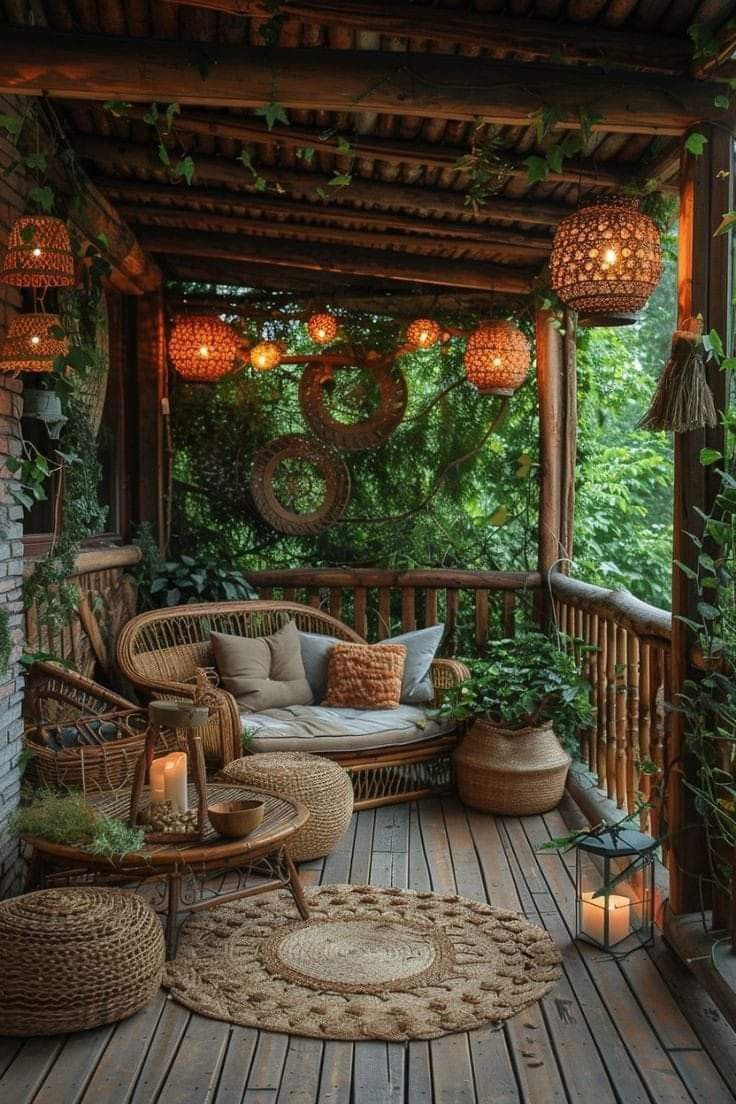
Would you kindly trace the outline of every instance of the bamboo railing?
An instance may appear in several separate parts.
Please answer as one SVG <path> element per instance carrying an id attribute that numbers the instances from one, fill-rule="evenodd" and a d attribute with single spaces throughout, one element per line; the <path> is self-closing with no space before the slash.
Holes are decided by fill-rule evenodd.
<path id="1" fill-rule="evenodd" d="M 533 593 L 541 588 L 541 576 L 537 573 L 489 572 L 439 569 L 398 571 L 378 569 L 305 568 L 250 572 L 247 576 L 261 598 L 306 602 L 351 625 L 361 636 L 369 640 L 380 640 L 421 627 L 444 623 L 447 629 L 443 649 L 444 654 L 451 656 L 461 653 L 482 655 L 489 640 L 513 636 L 520 618 L 532 619 Z"/>
<path id="2" fill-rule="evenodd" d="M 567 638 L 567 647 L 579 659 L 583 673 L 591 682 L 594 713 L 594 727 L 581 738 L 581 757 L 609 797 L 620 808 L 632 812 L 640 800 L 651 804 L 651 810 L 642 813 L 642 827 L 656 834 L 659 820 L 659 782 L 667 765 L 670 714 L 665 704 L 671 701 L 670 672 L 671 614 L 640 601 L 626 591 L 612 591 L 551 572 L 548 581 L 558 627 Z"/>

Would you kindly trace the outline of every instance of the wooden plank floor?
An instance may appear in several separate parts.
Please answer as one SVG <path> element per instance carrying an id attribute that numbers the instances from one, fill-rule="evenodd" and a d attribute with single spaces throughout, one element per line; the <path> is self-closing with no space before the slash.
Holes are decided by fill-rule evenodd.
<path id="1" fill-rule="evenodd" d="M 546 999 L 495 1030 L 491 1025 L 474 1032 L 407 1044 L 322 1042 L 259 1032 L 193 1015 L 161 993 L 147 1009 L 121 1024 L 71 1036 L 18 1041 L 0 1038 L 0 1101 L 9 1104 L 368 1104 L 551 1104 L 571 1101 L 592 1104 L 735 1104 L 736 1036 L 686 969 L 659 942 L 651 953 L 641 950 L 619 964 L 571 941 L 573 886 L 569 858 L 535 850 L 539 844 L 566 831 L 562 810 L 542 817 L 496 819 L 466 810 L 453 798 L 381 808 L 357 814 L 338 849 L 323 862 L 303 865 L 304 881 L 371 883 L 460 893 L 521 911 L 547 928 L 563 950 L 564 976 Z"/>

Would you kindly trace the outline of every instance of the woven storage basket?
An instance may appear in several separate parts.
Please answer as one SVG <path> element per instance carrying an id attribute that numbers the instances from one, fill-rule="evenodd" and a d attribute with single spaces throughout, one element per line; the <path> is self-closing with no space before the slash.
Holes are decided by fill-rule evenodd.
<path id="1" fill-rule="evenodd" d="M 265 789 L 302 802 L 310 811 L 309 821 L 290 841 L 287 848 L 294 861 L 305 861 L 325 856 L 331 852 L 344 833 L 351 819 L 353 808 L 353 787 L 348 773 L 336 763 L 322 757 L 300 752 L 272 752 L 246 756 L 228 764 L 222 773 L 227 779 L 251 786 L 255 789 Z"/>
<path id="2" fill-rule="evenodd" d="M 571 760 L 557 740 L 551 723 L 538 727 L 507 729 L 483 720 L 476 720 L 456 752 L 454 758 L 457 791 L 464 804 L 484 811 L 505 815 L 529 815 L 545 812 L 557 806 L 562 797 Z"/>
<path id="3" fill-rule="evenodd" d="M 19 1036 L 65 1033 L 96 1027 L 128 1017 L 148 1003 L 160 987 L 165 955 L 164 937 L 159 919 L 139 895 L 126 890 L 84 887 L 51 889 L 0 902 L 0 944 L 3 950 L 3 966 L 0 975 L 0 1034 Z"/>
<path id="4" fill-rule="evenodd" d="M 31 755 L 26 771 L 26 778 L 33 786 L 55 789 L 78 789 L 84 792 L 102 792 L 131 785 L 136 762 L 144 750 L 146 713 L 137 709 L 89 717 L 58 726 L 42 725 L 29 727 L 24 734 L 24 747 Z M 120 737 L 96 745 L 76 746 L 56 751 L 39 742 L 36 738 L 42 730 L 76 728 L 84 733 L 91 722 L 112 723 L 118 725 Z M 143 723 L 139 730 L 129 722 L 141 718 Z"/>

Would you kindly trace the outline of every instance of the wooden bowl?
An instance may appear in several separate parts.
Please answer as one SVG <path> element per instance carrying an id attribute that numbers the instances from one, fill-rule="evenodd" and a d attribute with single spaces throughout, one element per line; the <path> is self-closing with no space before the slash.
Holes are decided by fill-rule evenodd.
<path id="1" fill-rule="evenodd" d="M 213 828 L 222 836 L 237 838 L 245 836 L 256 829 L 263 820 L 265 812 L 265 806 L 262 801 L 254 799 L 248 800 L 234 800 L 214 804 L 208 807 L 208 816 Z"/>

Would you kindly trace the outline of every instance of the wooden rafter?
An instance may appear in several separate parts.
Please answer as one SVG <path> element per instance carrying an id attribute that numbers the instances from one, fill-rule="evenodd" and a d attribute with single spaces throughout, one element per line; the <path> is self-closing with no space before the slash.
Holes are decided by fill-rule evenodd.
<path id="1" fill-rule="evenodd" d="M 733 25 L 727 24 L 716 35 L 716 45 L 714 51 L 708 56 L 696 60 L 693 66 L 693 75 L 698 78 L 721 78 L 728 79 L 736 75 L 733 64 L 736 57 L 736 29 Z"/>
<path id="2" fill-rule="evenodd" d="M 259 170 L 268 183 L 278 187 L 282 194 L 312 200 L 317 211 L 348 210 L 353 203 L 425 212 L 437 216 L 458 219 L 469 214 L 463 193 L 432 188 L 364 179 L 356 175 L 349 186 L 342 189 L 328 188 L 330 177 L 316 173 L 264 168 Z M 152 145 L 86 135 L 74 135 L 71 140 L 78 154 L 97 163 L 108 173 L 119 170 L 162 174 L 165 170 Z M 493 197 L 483 205 L 478 218 L 552 226 L 571 211 L 571 207 L 542 201 Z M 224 157 L 198 156 L 195 161 L 195 183 L 235 188 L 244 194 L 252 195 L 256 206 L 261 194 L 255 190 L 252 177 L 239 162 Z M 326 199 L 317 194 L 318 187 L 323 189 Z"/>
<path id="3" fill-rule="evenodd" d="M 395 1 L 388 6 L 371 0 L 281 0 L 277 10 L 279 15 L 308 23 L 376 33 L 415 40 L 423 38 L 446 45 L 518 52 L 547 60 L 562 55 L 571 61 L 604 62 L 609 65 L 666 73 L 686 72 L 692 55 L 692 45 L 687 40 L 665 35 L 657 36 L 655 49 L 650 35 L 595 26 L 503 17 L 495 12 L 489 13 L 440 9 L 434 6 L 423 7 Z M 187 5 L 238 15 L 272 17 L 273 11 L 265 0 L 186 0 Z"/>
<path id="4" fill-rule="evenodd" d="M 274 319 L 307 319 L 311 314 L 327 305 L 346 312 L 363 312 L 403 319 L 470 312 L 481 314 L 490 308 L 489 296 L 464 292 L 428 294 L 386 294 L 385 290 L 359 294 L 327 290 L 310 298 L 303 295 L 293 295 L 298 301 L 298 310 L 265 306 L 263 302 L 194 294 L 183 295 L 170 291 L 167 297 L 167 308 L 174 314 L 200 311 L 228 313 L 241 318 L 256 321 L 266 321 Z"/>
<path id="5" fill-rule="evenodd" d="M 174 231 L 142 229 L 139 235 L 143 244 L 153 252 L 246 262 L 256 266 L 261 263 L 305 270 L 330 272 L 482 290 L 522 294 L 531 287 L 532 272 L 483 262 L 470 262 L 437 258 L 425 258 L 358 248 L 312 246 L 307 243 L 255 241 L 233 234 L 190 232 L 184 236 Z"/>
<path id="6" fill-rule="evenodd" d="M 291 149 L 313 148 L 317 153 L 338 154 L 338 134 L 311 127 L 292 125 L 288 127 L 274 126 L 269 130 L 265 122 L 257 117 L 240 119 L 214 112 L 197 112 L 186 110 L 175 116 L 176 132 L 201 135 L 213 138 L 227 138 L 242 142 L 285 147 Z M 455 171 L 458 160 L 468 153 L 467 146 L 439 145 L 416 140 L 404 141 L 370 135 L 343 134 L 357 158 L 374 158 L 392 163 L 406 164 L 426 168 Z M 569 159 L 559 172 L 550 171 L 550 179 L 588 186 L 619 188 L 635 179 L 639 174 L 626 167 L 587 160 Z M 500 155 L 512 176 L 526 180 L 529 171 L 523 159 L 500 150 Z M 126 117 L 142 119 L 148 109 L 137 105 L 132 105 L 126 112 Z"/>
<path id="7" fill-rule="evenodd" d="M 97 186 L 106 194 L 110 195 L 119 209 L 164 204 L 166 213 L 192 212 L 195 216 L 214 208 L 224 207 L 249 217 L 255 223 L 263 215 L 314 222 L 349 228 L 372 229 L 382 232 L 396 230 L 421 240 L 437 237 L 448 243 L 459 241 L 470 243 L 495 243 L 506 246 L 528 246 L 544 251 L 551 247 L 552 237 L 540 233 L 522 232 L 486 223 L 459 222 L 363 209 L 352 210 L 348 208 L 296 202 L 285 197 L 252 192 L 241 195 L 222 189 L 188 187 L 110 177 L 96 177 Z M 194 204 L 199 210 L 191 210 Z"/>
<path id="8" fill-rule="evenodd" d="M 261 293 L 281 292 L 320 296 L 329 288 L 331 293 L 361 295 L 377 295 L 386 289 L 387 280 L 323 271 L 303 270 L 274 265 L 263 261 L 257 264 L 234 260 L 230 261 L 222 258 L 188 257 L 168 253 L 159 257 L 170 279 L 253 289 Z M 404 289 L 406 284 L 395 285 Z"/>
<path id="9" fill-rule="evenodd" d="M 208 71 L 204 77 L 192 61 L 192 43 L 83 35 L 61 35 L 42 30 L 4 29 L 0 59 L 0 93 L 42 95 L 85 100 L 123 98 L 136 102 L 181 102 L 196 106 L 259 107 L 272 100 L 277 75 L 279 101 L 288 108 L 337 111 L 386 112 L 419 117 L 473 120 L 479 116 L 503 125 L 528 125 L 530 118 L 548 102 L 552 88 L 562 128 L 578 128 L 580 108 L 588 108 L 599 117 L 598 129 L 626 133 L 678 135 L 695 122 L 721 119 L 722 111 L 713 104 L 720 86 L 688 79 L 624 72 L 602 73 L 584 69 L 442 55 L 345 50 L 243 48 L 207 43 Z"/>

